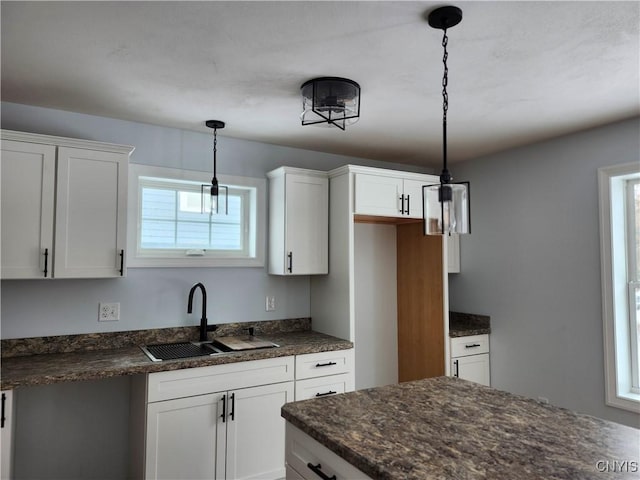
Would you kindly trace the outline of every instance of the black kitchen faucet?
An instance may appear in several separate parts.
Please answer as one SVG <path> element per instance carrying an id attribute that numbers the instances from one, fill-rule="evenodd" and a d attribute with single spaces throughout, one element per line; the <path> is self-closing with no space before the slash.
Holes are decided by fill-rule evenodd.
<path id="1" fill-rule="evenodd" d="M 207 295 L 205 287 L 202 283 L 198 282 L 191 289 L 189 293 L 188 304 L 188 308 L 187 313 L 192 314 L 193 298 L 196 289 L 200 288 L 202 295 L 202 311 L 200 325 L 200 341 L 207 341 L 207 332 L 211 331 L 215 331 L 217 329 L 217 325 L 208 325 L 208 321 L 206 315 Z"/>

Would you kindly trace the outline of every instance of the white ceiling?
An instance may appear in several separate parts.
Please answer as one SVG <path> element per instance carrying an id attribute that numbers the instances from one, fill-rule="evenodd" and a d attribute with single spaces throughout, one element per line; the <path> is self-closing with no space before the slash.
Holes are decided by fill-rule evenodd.
<path id="1" fill-rule="evenodd" d="M 441 162 L 441 120 L 442 32 L 428 27 L 423 14 L 443 3 L 394 1 L 208 2 L 2 2 L 1 100 L 208 132 L 203 121 L 216 118 L 228 123 L 221 135 L 366 158 L 434 166 Z M 639 115 L 640 2 L 474 2 L 455 2 L 464 12 L 463 23 L 449 30 L 449 158 L 453 162 Z M 317 76 L 342 76 L 356 81 L 362 86 L 361 119 L 345 131 L 300 125 L 300 84 Z"/>

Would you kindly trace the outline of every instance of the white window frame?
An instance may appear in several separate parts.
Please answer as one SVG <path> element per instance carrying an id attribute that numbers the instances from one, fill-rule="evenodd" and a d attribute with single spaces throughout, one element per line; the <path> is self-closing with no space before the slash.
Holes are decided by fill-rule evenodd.
<path id="1" fill-rule="evenodd" d="M 633 393 L 640 394 L 640 377 L 639 348 L 638 341 L 635 341 L 634 334 L 637 339 L 637 323 L 636 294 L 635 290 L 640 287 L 640 279 L 637 272 L 636 253 L 635 249 L 636 243 L 635 220 L 635 198 L 633 190 L 636 185 L 640 186 L 640 176 L 625 181 L 626 234 L 627 272 L 627 283 L 628 289 L 627 296 L 627 300 L 629 316 L 631 342 L 631 369 L 632 379 L 631 390 Z"/>
<path id="2" fill-rule="evenodd" d="M 626 204 L 626 184 L 628 180 L 640 177 L 640 161 L 629 164 L 600 168 L 598 172 L 600 219 L 600 228 L 603 322 L 606 404 L 618 408 L 640 413 L 640 392 L 634 386 L 633 378 L 634 374 L 633 361 L 631 321 L 633 317 L 630 311 L 631 302 L 629 296 L 631 290 L 629 286 L 627 252 L 629 237 L 626 228 L 618 228 L 627 223 Z"/>
<path id="3" fill-rule="evenodd" d="M 219 185 L 232 185 L 254 188 L 248 199 L 251 202 L 249 224 L 251 240 L 248 251 L 248 256 L 235 256 L 229 252 L 221 252 L 215 256 L 187 256 L 185 250 L 158 249 L 155 253 L 141 253 L 139 247 L 140 237 L 140 177 L 147 177 L 196 182 L 209 185 L 212 173 L 135 164 L 131 163 L 129 167 L 128 224 L 128 252 L 127 268 L 154 267 L 265 267 L 266 179 L 260 178 L 218 175 Z"/>

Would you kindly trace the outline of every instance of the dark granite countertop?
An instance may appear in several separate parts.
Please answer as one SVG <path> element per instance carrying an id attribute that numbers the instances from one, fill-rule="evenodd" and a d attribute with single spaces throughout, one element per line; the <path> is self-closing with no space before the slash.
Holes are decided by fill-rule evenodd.
<path id="1" fill-rule="evenodd" d="M 490 324 L 490 316 L 482 315 L 454 312 L 449 312 L 449 337 L 459 337 L 476 335 L 489 334 L 491 333 Z"/>
<path id="2" fill-rule="evenodd" d="M 453 377 L 440 377 L 285 404 L 281 416 L 372 478 L 395 480 L 489 479 L 494 480 L 531 479 L 568 480 L 638 479 L 638 472 L 627 464 L 628 471 L 601 471 L 608 464 L 612 470 L 614 463 L 633 462 L 640 469 L 640 430 L 559 408 Z"/>
<path id="3" fill-rule="evenodd" d="M 148 373 L 271 358 L 353 348 L 352 342 L 309 330 L 289 332 L 268 332 L 260 334 L 260 338 L 266 339 L 278 344 L 278 348 L 263 349 L 226 353 L 213 356 L 153 362 L 142 352 L 138 346 L 132 345 L 109 348 L 53 353 L 43 353 L 6 357 L 2 359 L 0 385 L 1 389 L 13 389 L 19 387 L 82 380 L 92 380 L 116 376 Z M 159 341 L 181 341 L 182 339 L 167 340 L 165 336 Z M 37 339 L 32 339 L 32 343 L 44 343 Z"/>

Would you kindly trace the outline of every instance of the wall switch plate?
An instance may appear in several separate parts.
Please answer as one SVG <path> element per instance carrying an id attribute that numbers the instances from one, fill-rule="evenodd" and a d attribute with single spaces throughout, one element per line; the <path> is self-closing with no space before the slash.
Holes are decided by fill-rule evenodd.
<path id="1" fill-rule="evenodd" d="M 99 312 L 98 321 L 118 321 L 120 318 L 120 303 L 99 303 Z"/>
<path id="2" fill-rule="evenodd" d="M 275 297 L 273 296 L 268 296 L 266 297 L 265 306 L 265 310 L 268 311 L 275 311 L 276 308 L 275 303 Z"/>

